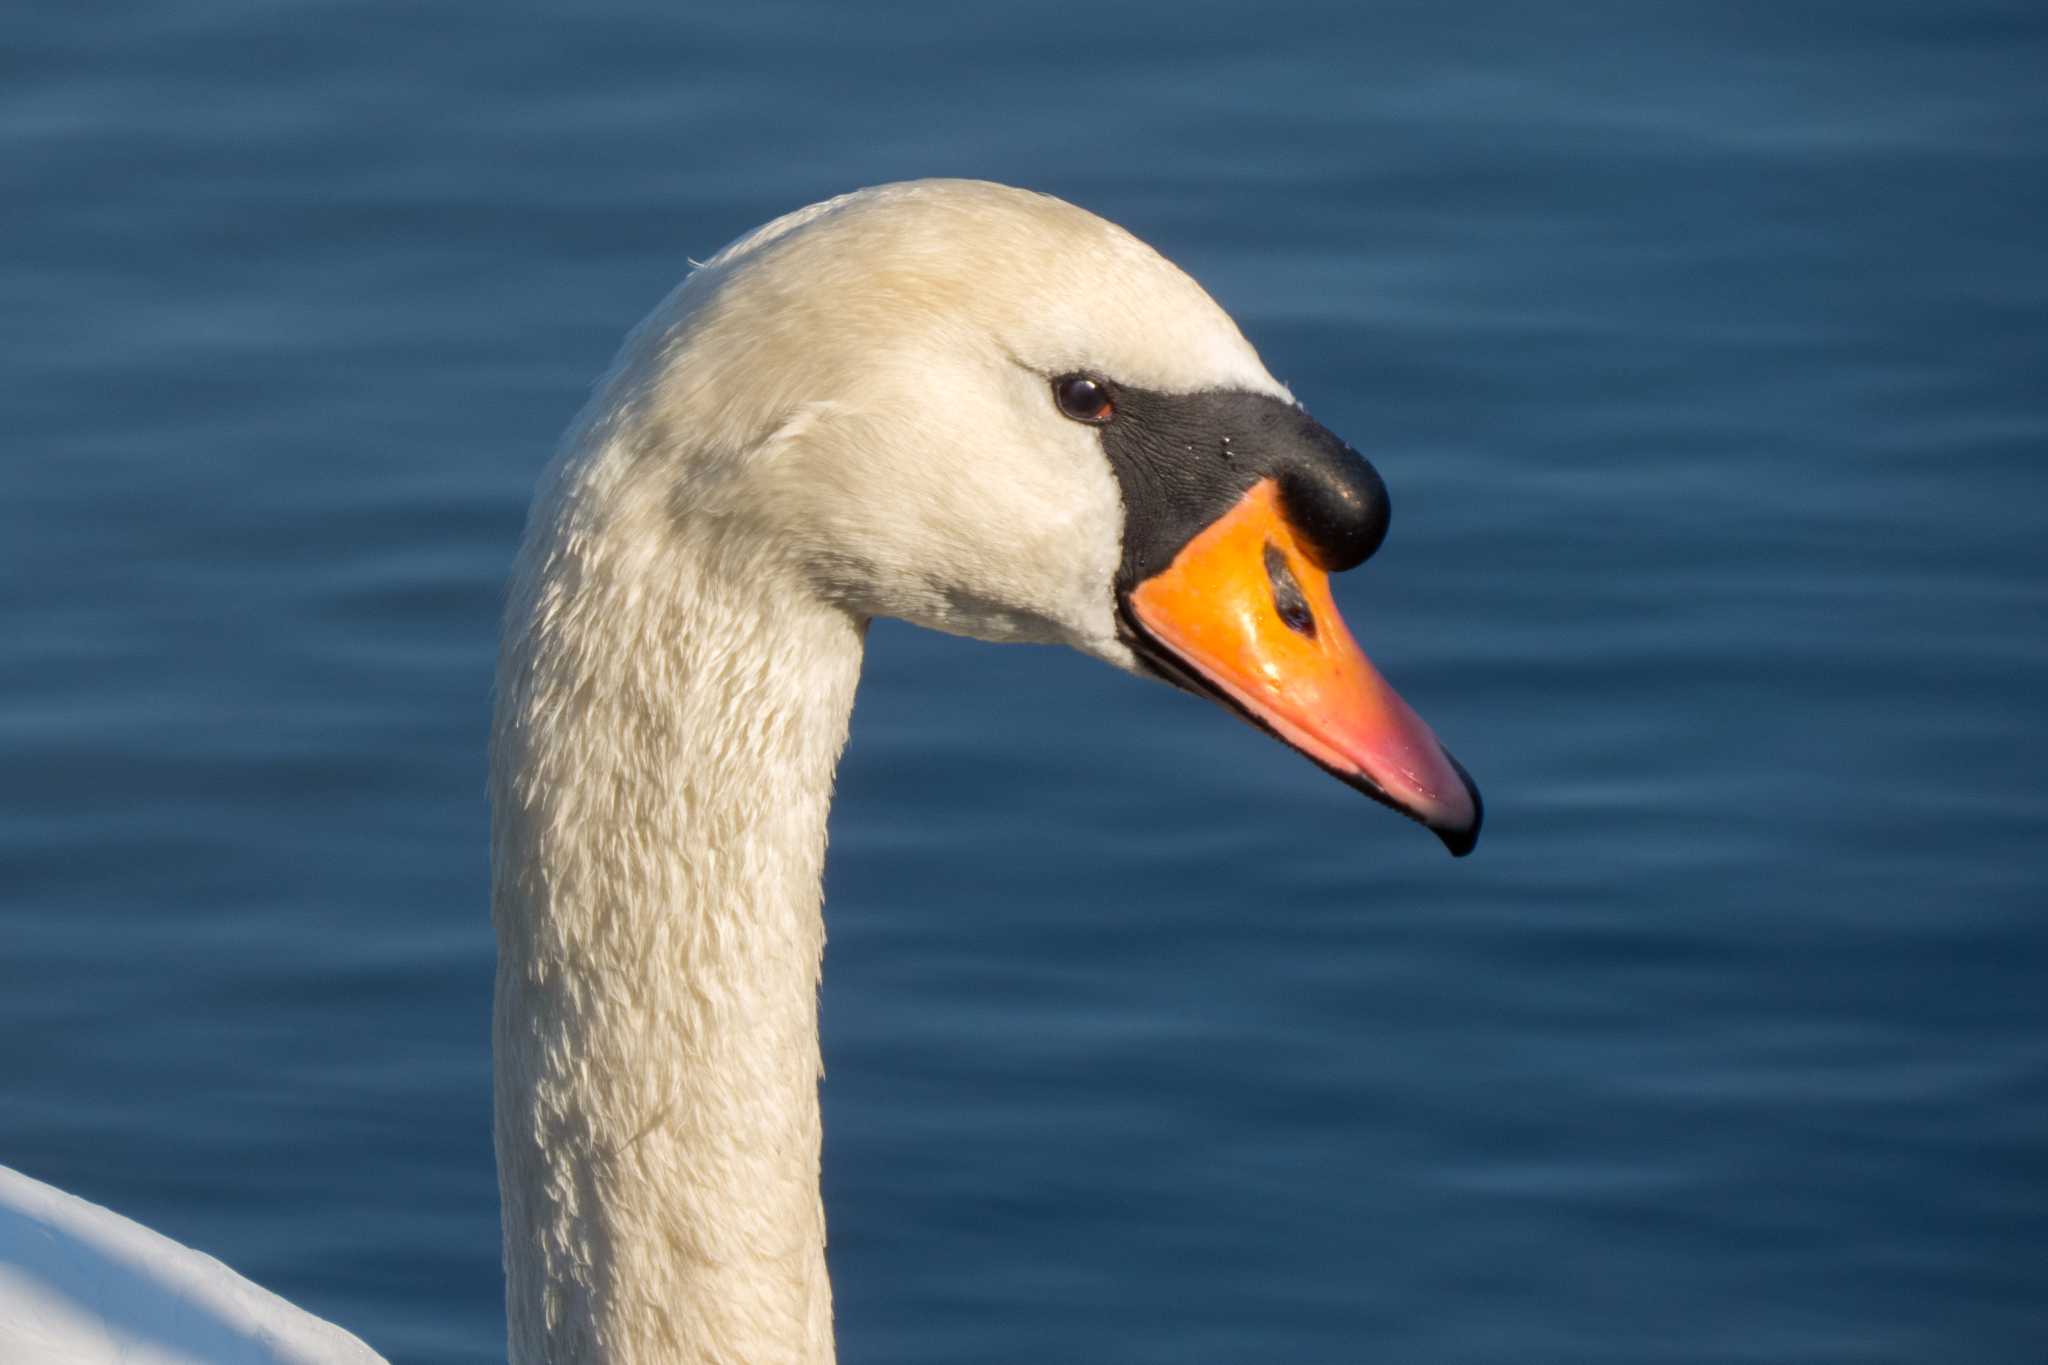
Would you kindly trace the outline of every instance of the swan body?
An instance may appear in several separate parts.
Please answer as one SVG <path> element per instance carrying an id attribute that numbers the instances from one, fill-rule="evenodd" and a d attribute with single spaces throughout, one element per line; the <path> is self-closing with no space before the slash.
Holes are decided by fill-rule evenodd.
<path id="1" fill-rule="evenodd" d="M 217 1261 L 105 1209 L 0 1166 L 0 1361 L 10 1365 L 358 1365 L 383 1365 L 382 1359 L 355 1337 L 249 1282 Z"/>
<path id="2" fill-rule="evenodd" d="M 979 639 L 1057 643 L 1214 699 L 1365 792 L 1429 825 L 1458 854 L 1471 848 L 1481 813 L 1470 781 L 1366 661 L 1335 612 L 1326 577 L 1367 557 L 1386 530 L 1386 492 L 1368 464 L 1307 416 L 1226 315 L 1192 280 L 1128 233 L 1057 199 L 984 183 L 939 180 L 865 190 L 795 212 L 737 240 L 699 268 L 631 335 L 541 481 L 508 595 L 491 746 L 493 916 L 499 949 L 492 1039 L 510 1356 L 515 1365 L 648 1365 L 681 1362 L 818 1365 L 834 1358 L 819 1163 L 817 990 L 824 934 L 820 888 L 833 772 L 847 732 L 868 620 L 884 615 Z"/>

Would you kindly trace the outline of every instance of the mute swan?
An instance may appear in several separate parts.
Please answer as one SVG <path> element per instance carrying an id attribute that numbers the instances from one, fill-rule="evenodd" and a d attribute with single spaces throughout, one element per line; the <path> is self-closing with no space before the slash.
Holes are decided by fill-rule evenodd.
<path id="1" fill-rule="evenodd" d="M 833 771 L 847 731 L 867 620 L 881 614 L 988 640 L 1062 642 L 1121 668 L 1211 697 L 1360 790 L 1426 824 L 1457 855 L 1475 842 L 1482 809 L 1469 779 L 1360 653 L 1334 608 L 1326 576 L 1370 556 L 1387 529 L 1386 493 L 1371 466 L 1302 411 L 1219 307 L 1189 278 L 1123 230 L 1050 197 L 979 182 L 916 182 L 854 193 L 789 214 L 736 241 L 701 267 L 631 336 L 541 483 L 508 597 L 492 742 L 495 1129 L 503 1210 L 510 1358 L 515 1363 L 827 1362 L 834 1356 L 819 1171 L 817 990 L 823 935 L 820 880 Z M 251 1314 L 279 1361 L 374 1361 L 359 1342 L 265 1298 Z M 21 1289 L 0 1301 L 0 1356 L 15 1362 L 102 1359 L 23 1333 Z M 151 1242 L 142 1263 L 203 1262 L 205 1284 L 261 1292 L 196 1254 Z M 67 1198 L 15 1176 L 0 1211 Z"/>

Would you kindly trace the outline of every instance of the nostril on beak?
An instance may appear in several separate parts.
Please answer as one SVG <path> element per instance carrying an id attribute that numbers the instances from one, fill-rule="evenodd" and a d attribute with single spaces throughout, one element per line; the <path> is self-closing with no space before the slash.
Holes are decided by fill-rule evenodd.
<path id="1" fill-rule="evenodd" d="M 1314 617 L 1283 552 L 1269 541 L 1264 548 L 1264 565 L 1271 584 L 1276 613 L 1289 628 L 1310 639 L 1316 639 L 1317 629 Z"/>

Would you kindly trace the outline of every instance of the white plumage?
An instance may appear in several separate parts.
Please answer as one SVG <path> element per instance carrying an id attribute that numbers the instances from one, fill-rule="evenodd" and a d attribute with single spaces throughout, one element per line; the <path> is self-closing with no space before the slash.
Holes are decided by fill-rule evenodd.
<path id="1" fill-rule="evenodd" d="M 0 1166 L 0 1361 L 8 1365 L 383 1365 L 382 1358 L 348 1333 L 305 1312 L 236 1274 L 221 1263 L 102 1208 Z"/>

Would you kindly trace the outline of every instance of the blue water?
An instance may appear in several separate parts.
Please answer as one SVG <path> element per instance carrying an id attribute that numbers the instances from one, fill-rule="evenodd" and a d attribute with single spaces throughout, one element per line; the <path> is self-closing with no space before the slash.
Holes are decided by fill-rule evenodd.
<path id="1" fill-rule="evenodd" d="M 503 1359 L 495 1190 L 488 1133 L 485 725 L 499 592 L 535 475 L 622 333 L 702 255 L 765 217 L 847 187 L 923 174 L 978 174 L 1056 191 L 1131 227 L 1204 280 L 1317 415 L 1375 456 L 1397 507 L 1387 550 L 1341 589 L 1355 632 L 1481 781 L 1490 824 L 1467 862 L 1211 708 L 1066 655 L 877 628 L 842 779 L 828 883 L 826 1179 L 842 1353 L 847 1362 L 2008 1363 L 2048 1360 L 2048 480 L 2048 13 L 2035 3 L 1702 3 L 993 7 L 240 5 L 17 6 L 0 31 L 0 1158 L 212 1252 L 408 1363 Z"/>

